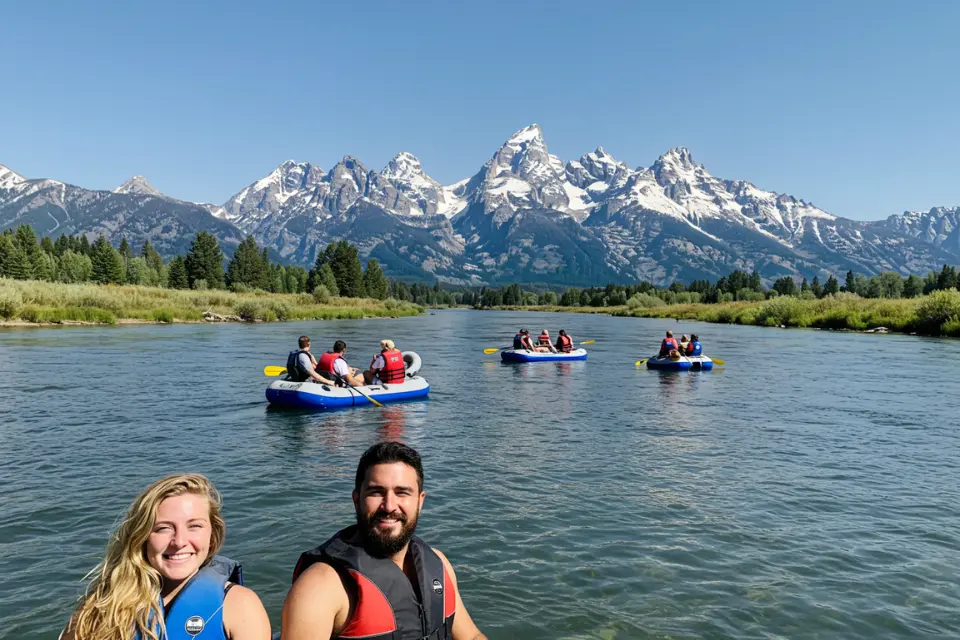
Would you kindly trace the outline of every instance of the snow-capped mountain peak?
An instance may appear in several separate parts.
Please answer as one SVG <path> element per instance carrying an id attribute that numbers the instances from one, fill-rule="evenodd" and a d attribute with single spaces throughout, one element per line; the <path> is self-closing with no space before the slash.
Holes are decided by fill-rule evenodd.
<path id="1" fill-rule="evenodd" d="M 27 179 L 13 171 L 4 165 L 0 165 L 0 189 L 11 189 L 18 185 L 27 181 Z"/>
<path id="2" fill-rule="evenodd" d="M 114 193 L 123 194 L 147 195 L 163 197 L 163 194 L 157 189 L 144 177 L 140 175 L 135 175 L 113 190 Z"/>
<path id="3" fill-rule="evenodd" d="M 381 176 L 388 179 L 409 180 L 411 179 L 424 178 L 425 176 L 421 163 L 417 157 L 408 152 L 401 152 L 395 156 L 381 172 Z"/>

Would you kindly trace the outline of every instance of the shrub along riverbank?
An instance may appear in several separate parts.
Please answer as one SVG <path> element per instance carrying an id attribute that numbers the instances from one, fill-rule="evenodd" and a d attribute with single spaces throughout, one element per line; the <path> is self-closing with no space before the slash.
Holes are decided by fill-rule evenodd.
<path id="1" fill-rule="evenodd" d="M 41 281 L 0 278 L 0 323 L 85 323 L 114 324 L 120 322 L 202 322 L 206 313 L 247 321 L 329 320 L 421 315 L 425 310 L 422 306 L 392 299 L 344 298 L 305 294 L 280 294 L 261 291 L 238 293 L 222 290 L 184 290 L 128 285 L 71 284 Z"/>
<path id="2" fill-rule="evenodd" d="M 818 299 L 805 299 L 789 296 L 782 296 L 759 302 L 732 302 L 728 303 L 622 307 L 612 310 L 612 315 L 623 316 L 690 319 L 708 322 L 764 326 L 805 327 L 840 330 L 862 331 L 884 327 L 892 331 L 924 335 L 960 337 L 960 293 L 954 288 L 916 298 L 902 299 L 865 299 L 853 294 L 841 293 Z"/>
<path id="3" fill-rule="evenodd" d="M 947 289 L 916 298 L 900 299 L 870 299 L 843 292 L 818 299 L 806 299 L 790 296 L 781 296 L 762 301 L 747 301 L 707 304 L 658 304 L 644 307 L 642 298 L 631 299 L 627 305 L 608 307 L 520 306 L 496 307 L 505 310 L 578 312 L 583 313 L 606 313 L 616 316 L 689 319 L 706 322 L 763 326 L 775 326 L 863 331 L 884 327 L 894 332 L 915 333 L 919 335 L 960 337 L 960 290 Z"/>

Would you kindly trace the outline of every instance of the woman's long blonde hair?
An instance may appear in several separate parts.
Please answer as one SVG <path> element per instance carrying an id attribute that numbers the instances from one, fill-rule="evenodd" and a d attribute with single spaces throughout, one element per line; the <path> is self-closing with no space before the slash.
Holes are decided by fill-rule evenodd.
<path id="1" fill-rule="evenodd" d="M 117 530 L 108 543 L 103 561 L 87 576 L 94 576 L 68 626 L 67 636 L 79 640 L 128 640 L 138 632 L 143 640 L 161 640 L 158 628 L 163 619 L 163 612 L 159 602 L 163 577 L 146 561 L 145 546 L 154 526 L 158 505 L 167 498 L 190 493 L 208 497 L 210 522 L 212 531 L 207 563 L 219 551 L 225 536 L 225 523 L 220 514 L 221 497 L 213 485 L 205 476 L 198 474 L 175 474 L 154 482 L 134 501 Z"/>

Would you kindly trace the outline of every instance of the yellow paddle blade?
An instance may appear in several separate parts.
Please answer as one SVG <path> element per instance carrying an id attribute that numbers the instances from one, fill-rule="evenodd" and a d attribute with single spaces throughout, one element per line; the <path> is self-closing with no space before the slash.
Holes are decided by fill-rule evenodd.
<path id="1" fill-rule="evenodd" d="M 725 361 L 715 358 L 711 358 L 714 364 L 721 365 L 719 366 L 723 366 L 725 365 Z"/>
<path id="2" fill-rule="evenodd" d="M 271 377 L 278 376 L 283 374 L 287 371 L 285 367 L 275 366 L 266 366 L 264 369 L 264 375 Z"/>
<path id="3" fill-rule="evenodd" d="M 587 341 L 581 342 L 580 345 L 585 345 L 592 344 L 596 342 L 596 340 L 589 340 Z"/>
<path id="4" fill-rule="evenodd" d="M 638 361 L 635 363 L 635 366 L 641 366 L 647 362 L 647 359 L 643 359 Z"/>
<path id="5" fill-rule="evenodd" d="M 499 348 L 488 348 L 483 350 L 484 354 L 491 354 L 496 352 L 500 350 Z"/>

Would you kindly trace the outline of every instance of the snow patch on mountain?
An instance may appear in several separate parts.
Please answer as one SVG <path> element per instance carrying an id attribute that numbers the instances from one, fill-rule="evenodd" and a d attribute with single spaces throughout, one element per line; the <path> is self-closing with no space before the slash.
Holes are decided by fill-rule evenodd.
<path id="1" fill-rule="evenodd" d="M 11 189 L 21 184 L 25 183 L 28 180 L 7 167 L 3 165 L 0 165 L 0 189 Z"/>
<path id="2" fill-rule="evenodd" d="M 140 175 L 135 175 L 113 190 L 114 193 L 123 194 L 147 195 L 163 197 L 163 194 L 152 185 L 147 179 Z"/>

